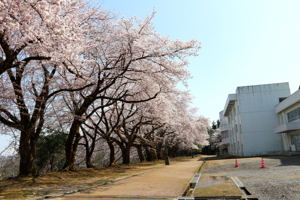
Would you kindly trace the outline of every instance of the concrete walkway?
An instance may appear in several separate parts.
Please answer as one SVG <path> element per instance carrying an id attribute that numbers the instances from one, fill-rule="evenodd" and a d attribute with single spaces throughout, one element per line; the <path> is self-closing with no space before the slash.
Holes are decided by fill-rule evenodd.
<path id="1" fill-rule="evenodd" d="M 190 160 L 180 162 L 172 163 L 171 165 L 156 169 L 147 171 L 146 173 L 115 182 L 115 183 L 100 187 L 91 191 L 85 192 L 77 193 L 59 198 L 60 200 L 73 199 L 85 200 L 98 199 L 114 200 L 119 199 L 137 199 L 141 200 L 152 199 L 174 199 L 179 196 L 183 194 L 190 180 L 199 168 L 202 162 L 203 161 L 198 161 L 198 157 Z"/>

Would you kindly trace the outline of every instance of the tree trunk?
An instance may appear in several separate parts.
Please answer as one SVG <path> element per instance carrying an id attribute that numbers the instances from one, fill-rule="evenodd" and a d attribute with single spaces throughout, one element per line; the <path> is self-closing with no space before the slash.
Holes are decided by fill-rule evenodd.
<path id="1" fill-rule="evenodd" d="M 151 155 L 148 147 L 145 147 L 146 161 L 152 161 L 153 159 Z"/>
<path id="2" fill-rule="evenodd" d="M 83 122 L 80 118 L 86 111 L 91 104 L 95 99 L 94 93 L 93 95 L 85 98 L 83 103 L 79 109 L 75 111 L 74 119 L 73 120 L 68 136 L 66 143 L 65 149 L 66 157 L 66 161 L 64 166 L 63 169 L 67 171 L 70 170 L 75 170 L 75 158 L 79 141 L 80 139 L 80 131 L 79 133 L 80 127 Z"/>
<path id="3" fill-rule="evenodd" d="M 162 158 L 162 145 L 160 144 L 158 145 L 157 146 L 155 150 L 156 150 L 157 159 L 161 160 Z"/>
<path id="4" fill-rule="evenodd" d="M 163 152 L 165 163 L 165 165 L 170 165 L 169 156 L 169 147 L 167 138 L 164 138 L 163 144 L 163 148 L 164 152 Z"/>
<path id="5" fill-rule="evenodd" d="M 123 160 L 123 164 L 129 164 L 130 162 L 130 149 L 132 148 L 128 147 L 124 147 L 126 148 L 121 148 L 122 156 Z"/>
<path id="6" fill-rule="evenodd" d="M 109 166 L 113 166 L 112 165 L 115 161 L 115 153 L 114 146 L 112 142 L 107 142 L 110 150 L 110 155 Z"/>
<path id="7" fill-rule="evenodd" d="M 168 152 L 168 148 L 167 144 L 164 148 L 164 155 L 165 165 L 170 165 L 170 162 Z"/>
<path id="8" fill-rule="evenodd" d="M 136 147 L 139 158 L 140 162 L 141 162 L 145 161 L 145 157 L 143 153 L 142 146 L 139 145 L 137 146 Z"/>
<path id="9" fill-rule="evenodd" d="M 148 161 L 153 161 L 157 159 L 157 157 L 156 152 L 152 149 L 148 148 L 150 147 L 145 147 L 146 159 Z"/>
<path id="10" fill-rule="evenodd" d="M 69 170 L 74 171 L 75 169 L 75 158 L 78 145 L 80 138 L 79 130 L 81 123 L 77 121 L 78 122 L 74 122 L 71 127 L 70 130 L 66 143 L 65 150 L 66 156 L 66 160 L 63 169 L 67 171 Z"/>
<path id="11" fill-rule="evenodd" d="M 93 139 L 91 144 L 90 147 L 87 139 L 86 142 L 85 146 L 86 152 L 86 157 L 85 155 L 86 167 L 89 168 L 94 168 L 94 166 L 91 161 L 92 160 L 92 156 L 95 148 L 96 139 L 95 138 L 91 138 Z"/>
<path id="12" fill-rule="evenodd" d="M 22 131 L 21 133 L 19 149 L 20 158 L 19 175 L 20 176 L 34 176 L 35 174 L 35 165 L 34 161 L 36 156 L 35 151 L 36 140 L 32 137 L 28 131 Z"/>
<path id="13" fill-rule="evenodd" d="M 89 168 L 94 168 L 94 166 L 91 161 L 92 155 L 93 154 L 88 154 L 90 155 L 86 155 L 86 167 Z"/>
<path id="14" fill-rule="evenodd" d="M 50 160 L 50 170 L 51 172 L 54 171 L 54 161 L 55 157 L 53 155 Z"/>

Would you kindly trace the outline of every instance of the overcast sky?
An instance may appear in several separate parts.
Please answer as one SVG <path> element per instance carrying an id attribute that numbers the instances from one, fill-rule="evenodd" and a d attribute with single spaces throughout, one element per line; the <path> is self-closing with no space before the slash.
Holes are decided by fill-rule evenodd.
<path id="1" fill-rule="evenodd" d="M 153 22 L 155 28 L 160 34 L 168 36 L 172 39 L 187 40 L 195 39 L 201 42 L 200 56 L 190 59 L 189 70 L 193 77 L 189 82 L 189 88 L 194 99 L 192 105 L 199 108 L 199 113 L 213 120 L 218 119 L 218 114 L 223 108 L 228 94 L 234 92 L 237 86 L 284 82 L 290 82 L 291 93 L 295 91 L 300 83 L 300 1 L 295 0 L 199 0 L 91 0 L 92 4 L 99 5 L 104 9 L 115 13 L 117 17 L 136 17 L 143 18 L 151 14 L 154 9 L 157 13 Z M 0 152 L 7 143 L 7 138 L 0 137 Z"/>

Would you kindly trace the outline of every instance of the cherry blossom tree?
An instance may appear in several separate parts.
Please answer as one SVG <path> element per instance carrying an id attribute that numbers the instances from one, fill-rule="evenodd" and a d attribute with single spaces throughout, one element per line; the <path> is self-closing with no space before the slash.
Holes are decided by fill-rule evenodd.
<path id="1" fill-rule="evenodd" d="M 93 17 L 94 10 L 85 11 L 83 2 L 77 1 L 71 1 L 59 0 L 55 1 L 45 0 L 4 0 L 0 2 L 0 47 L 0 74 L 3 74 L 6 70 L 14 68 L 18 66 L 21 67 L 32 61 L 40 60 L 45 61 L 51 61 L 51 64 L 61 66 L 62 61 L 68 65 L 70 70 L 74 70 L 71 64 L 80 58 L 80 53 L 85 47 L 85 33 L 88 29 L 88 24 L 83 22 Z"/>
<path id="2" fill-rule="evenodd" d="M 132 147 L 136 148 L 140 160 L 143 161 L 145 157 L 149 160 L 153 160 L 153 150 L 156 149 L 156 158 L 162 158 L 161 155 L 166 159 L 166 163 L 168 163 L 168 148 L 174 148 L 184 150 L 198 148 L 197 145 L 206 143 L 207 131 L 208 126 L 207 119 L 202 117 L 196 117 L 188 108 L 189 98 L 187 93 L 179 91 L 175 88 L 164 88 L 167 92 L 160 92 L 156 98 L 148 101 L 131 104 L 121 101 L 107 107 L 101 107 L 100 113 L 96 112 L 96 116 L 91 116 L 88 121 L 90 125 L 84 124 L 91 130 L 98 130 L 98 134 L 107 141 L 110 151 L 110 165 L 114 160 L 114 143 L 121 149 L 124 164 L 130 163 L 130 154 Z M 144 155 L 143 147 L 145 151 L 146 157 Z M 156 82 L 151 81 L 152 85 Z M 142 95 L 140 92 L 136 95 Z M 137 87 L 134 91 L 138 91 Z M 96 134 L 92 136 L 95 138 Z"/>
<path id="3" fill-rule="evenodd" d="M 83 4 L 78 1 L 66 1 L 60 0 L 56 1 L 38 0 L 5 0 L 0 2 L 0 73 L 1 90 L 4 92 L 0 100 L 0 122 L 6 126 L 19 130 L 20 132 L 19 152 L 20 156 L 20 166 L 19 175 L 31 175 L 35 173 L 34 161 L 35 159 L 35 147 L 41 131 L 43 129 L 48 102 L 53 100 L 58 94 L 64 91 L 72 91 L 81 90 L 86 86 L 75 85 L 66 88 L 62 78 L 64 76 L 79 76 L 80 63 L 83 58 L 80 54 L 88 44 L 86 32 L 90 26 L 90 22 L 97 18 L 98 20 L 103 19 L 103 14 L 85 9 Z"/>
<path id="4" fill-rule="evenodd" d="M 199 48 L 198 42 L 194 41 L 184 42 L 170 39 L 161 35 L 155 31 L 151 23 L 154 14 L 142 20 L 134 18 L 114 20 L 106 12 L 90 8 L 80 1 L 66 0 L 2 0 L 0 4 L 0 93 L 0 126 L 11 128 L 20 132 L 19 150 L 20 158 L 20 175 L 35 175 L 35 150 L 37 141 L 42 130 L 47 129 L 57 129 L 68 134 L 65 147 L 66 157 L 65 170 L 73 170 L 75 166 L 75 161 L 78 145 L 81 144 L 85 147 L 87 167 L 93 167 L 91 159 L 97 143 L 100 138 L 105 140 L 110 150 L 110 165 L 115 161 L 114 154 L 116 146 L 122 151 L 123 163 L 128 164 L 130 160 L 130 150 L 135 147 L 142 162 L 145 158 L 150 161 L 155 153 L 159 157 L 164 150 L 164 157 L 168 158 L 168 148 L 175 147 L 182 148 L 192 148 L 203 141 L 207 124 L 205 118 L 197 118 L 188 109 L 189 99 L 186 93 L 175 88 L 179 82 L 185 82 L 189 76 L 187 68 L 187 57 L 196 55 Z"/>
<path id="5" fill-rule="evenodd" d="M 70 128 L 69 135 L 66 146 L 66 161 L 65 170 L 74 169 L 74 164 L 76 151 L 80 138 L 80 127 L 85 120 L 95 111 L 95 109 L 89 113 L 89 109 L 92 104 L 102 99 L 134 103 L 147 101 L 155 98 L 163 87 L 164 83 L 185 79 L 187 74 L 185 67 L 187 63 L 185 60 L 186 56 L 195 55 L 198 47 L 195 41 L 186 42 L 176 41 L 172 41 L 167 38 L 161 36 L 153 30 L 151 24 L 152 16 L 143 21 L 139 21 L 135 19 L 121 19 L 118 23 L 105 24 L 105 29 L 93 29 L 90 33 L 90 38 L 93 38 L 93 45 L 88 48 L 84 53 L 87 60 L 85 69 L 93 69 L 80 71 L 85 77 L 89 77 L 87 84 L 91 82 L 91 86 L 71 97 L 71 102 L 74 115 L 73 121 Z M 155 80 L 156 84 L 148 85 Z M 109 102 L 106 106 L 110 106 Z"/>
<path id="6" fill-rule="evenodd" d="M 176 91 L 174 87 L 172 93 L 163 93 L 150 103 L 150 102 L 146 105 L 148 112 L 148 117 L 153 119 L 152 125 L 156 123 L 157 129 L 153 132 L 154 136 L 150 137 L 148 136 L 145 138 L 152 138 L 156 144 L 157 154 L 159 158 L 161 154 L 166 160 L 166 164 L 169 164 L 168 157 L 168 149 L 174 147 L 182 149 L 188 149 L 197 148 L 197 145 L 205 143 L 207 136 L 207 128 L 209 127 L 207 119 L 203 117 L 196 117 L 189 109 L 188 105 L 189 101 L 188 94 L 185 92 Z"/>

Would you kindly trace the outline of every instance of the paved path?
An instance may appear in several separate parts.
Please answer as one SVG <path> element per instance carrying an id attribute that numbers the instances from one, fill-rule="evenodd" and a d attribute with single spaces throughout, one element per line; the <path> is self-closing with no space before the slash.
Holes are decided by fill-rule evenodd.
<path id="1" fill-rule="evenodd" d="M 125 179 L 105 186 L 100 187 L 91 191 L 78 193 L 72 195 L 68 195 L 62 198 L 58 198 L 61 200 L 74 199 L 82 200 L 103 199 L 109 200 L 124 199 L 122 200 L 131 199 L 145 200 L 148 199 L 173 199 L 177 197 L 182 195 L 186 187 L 190 180 L 199 168 L 202 162 L 203 161 L 198 161 L 198 157 L 193 159 L 182 162 L 171 163 L 171 165 L 156 169 L 150 170 L 143 174 Z"/>

